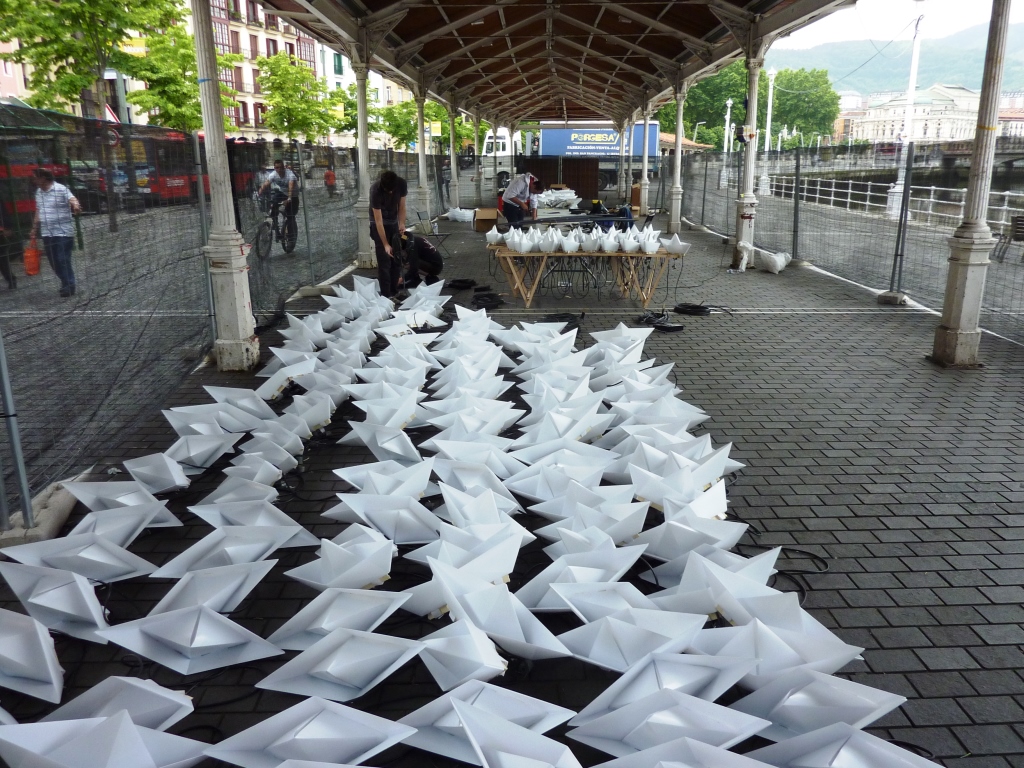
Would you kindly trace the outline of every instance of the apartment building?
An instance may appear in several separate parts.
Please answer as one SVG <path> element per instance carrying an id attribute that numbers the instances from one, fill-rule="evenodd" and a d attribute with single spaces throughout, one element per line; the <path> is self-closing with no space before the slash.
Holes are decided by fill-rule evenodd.
<path id="1" fill-rule="evenodd" d="M 0 61 L 0 98 L 14 98 L 23 99 L 29 95 L 25 80 L 26 76 L 22 65 L 14 62 L 6 61 Z M 10 52 L 16 49 L 14 43 L 0 43 L 0 52 Z"/>

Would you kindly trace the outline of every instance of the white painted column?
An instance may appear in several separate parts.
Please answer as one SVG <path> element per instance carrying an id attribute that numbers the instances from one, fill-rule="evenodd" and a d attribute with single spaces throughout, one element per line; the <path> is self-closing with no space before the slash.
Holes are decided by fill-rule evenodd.
<path id="1" fill-rule="evenodd" d="M 767 72 L 769 85 L 768 89 L 766 119 L 764 142 L 764 154 L 762 166 L 762 173 L 759 179 L 757 194 L 763 197 L 770 195 L 770 179 L 768 175 L 768 157 L 771 150 L 771 129 L 772 123 L 775 80 L 778 73 L 773 67 Z"/>
<path id="2" fill-rule="evenodd" d="M 676 130 L 674 152 L 675 153 L 672 174 L 672 185 L 669 195 L 669 207 L 670 211 L 668 229 L 669 234 L 681 232 L 681 209 L 683 193 L 681 182 L 681 172 L 682 160 L 684 103 L 686 98 L 688 87 L 684 85 L 678 85 L 675 90 L 676 104 Z"/>
<path id="3" fill-rule="evenodd" d="M 472 174 L 475 184 L 475 192 L 476 206 L 484 206 L 482 195 L 482 172 L 480 164 L 480 127 L 481 121 L 478 113 L 474 119 L 474 165 L 472 169 Z"/>
<path id="4" fill-rule="evenodd" d="M 417 112 L 417 137 L 418 185 L 419 206 L 421 211 L 425 213 L 427 217 L 431 217 L 430 204 L 430 191 L 427 176 L 427 152 L 425 130 L 425 117 L 424 112 L 425 96 L 415 96 Z"/>
<path id="5" fill-rule="evenodd" d="M 763 64 L 763 59 L 748 58 L 746 62 L 748 75 L 747 141 L 744 146 L 743 170 L 739 185 L 740 193 L 736 203 L 736 233 L 737 247 L 733 256 L 733 268 L 738 268 L 740 259 L 738 243 L 744 241 L 753 245 L 754 241 L 757 200 L 754 191 L 757 151 L 756 135 L 759 75 Z"/>
<path id="6" fill-rule="evenodd" d="M 458 166 L 456 150 L 457 145 L 456 126 L 457 107 L 453 98 L 449 104 L 449 113 L 450 145 L 449 149 L 450 155 L 451 181 L 450 185 L 451 193 L 451 203 L 452 207 L 461 207 L 461 198 L 458 177 Z"/>
<path id="7" fill-rule="evenodd" d="M 626 123 L 622 122 L 617 125 L 620 134 L 619 151 L 619 162 L 617 174 L 617 192 L 620 203 L 623 199 L 628 201 L 628 194 L 624 189 L 626 185 L 626 154 L 627 132 Z"/>
<path id="8" fill-rule="evenodd" d="M 649 105 L 645 103 L 644 110 L 644 124 L 642 146 L 640 193 L 639 215 L 643 216 L 647 216 L 649 211 L 648 198 L 650 184 L 649 177 L 649 144 L 650 112 Z"/>
<path id="9" fill-rule="evenodd" d="M 998 129 L 998 112 L 1006 53 L 1011 0 L 994 0 L 991 19 L 976 134 L 971 163 L 963 223 L 949 240 L 951 252 L 941 320 L 935 334 L 932 357 L 935 362 L 952 367 L 971 367 L 979 364 L 978 354 L 981 335 L 979 327 L 980 314 L 990 253 L 996 242 L 986 220 Z"/>
<path id="10" fill-rule="evenodd" d="M 377 264 L 375 249 L 369 233 L 370 214 L 369 209 L 369 189 L 370 185 L 369 166 L 367 89 L 368 68 L 366 64 L 353 62 L 351 66 L 356 77 L 357 117 L 357 131 L 359 195 L 356 204 L 358 239 L 357 261 L 360 268 L 374 268 Z"/>
<path id="11" fill-rule="evenodd" d="M 627 169 L 625 189 L 625 199 L 627 203 L 631 205 L 633 178 L 633 157 L 635 153 L 634 140 L 634 132 L 635 123 L 631 118 L 627 125 Z"/>
<path id="12" fill-rule="evenodd" d="M 230 173 L 225 138 L 223 114 L 210 11 L 208 0 L 190 0 L 194 22 L 200 93 L 211 197 L 212 223 L 208 244 L 204 248 L 210 273 L 216 313 L 216 336 L 214 350 L 219 370 L 250 370 L 259 361 L 259 342 L 256 336 L 251 304 L 245 243 L 235 226 Z"/>
<path id="13" fill-rule="evenodd" d="M 730 165 L 729 161 L 731 156 L 732 139 L 731 122 L 731 111 L 733 103 L 733 99 L 729 98 L 726 101 L 726 108 L 725 123 L 723 141 L 723 155 L 722 166 L 719 178 L 719 188 L 724 190 L 728 185 L 728 177 Z"/>
<path id="14" fill-rule="evenodd" d="M 492 157 L 493 163 L 493 191 L 496 200 L 497 198 L 497 193 L 500 187 L 499 182 L 498 145 L 498 132 L 500 128 L 499 124 L 495 123 L 492 129 L 493 149 Z"/>

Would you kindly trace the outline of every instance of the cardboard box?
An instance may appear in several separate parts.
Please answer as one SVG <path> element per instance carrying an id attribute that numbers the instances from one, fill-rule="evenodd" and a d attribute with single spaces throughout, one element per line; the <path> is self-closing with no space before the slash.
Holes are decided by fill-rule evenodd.
<path id="1" fill-rule="evenodd" d="M 565 190 L 569 187 L 565 184 L 557 183 L 548 185 L 548 188 L 554 190 Z"/>
<path id="2" fill-rule="evenodd" d="M 496 225 L 498 217 L 498 212 L 497 208 L 478 208 L 475 210 L 474 223 L 474 230 L 478 232 L 486 232 Z"/>

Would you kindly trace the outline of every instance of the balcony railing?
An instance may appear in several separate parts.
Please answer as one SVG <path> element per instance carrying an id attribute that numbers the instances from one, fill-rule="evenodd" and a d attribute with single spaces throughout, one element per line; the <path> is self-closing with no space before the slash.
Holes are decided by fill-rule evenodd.
<path id="1" fill-rule="evenodd" d="M 299 31 L 293 26 L 286 23 L 283 28 L 283 35 L 297 36 Z"/>

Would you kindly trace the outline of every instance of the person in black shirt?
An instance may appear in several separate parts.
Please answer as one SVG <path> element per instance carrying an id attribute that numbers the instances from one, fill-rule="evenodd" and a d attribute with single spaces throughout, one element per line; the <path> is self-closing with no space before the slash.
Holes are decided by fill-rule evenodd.
<path id="1" fill-rule="evenodd" d="M 380 291 L 383 296 L 390 297 L 396 293 L 402 281 L 401 253 L 394 253 L 391 244 L 395 235 L 405 231 L 407 182 L 392 171 L 388 170 L 381 173 L 379 180 L 371 185 L 369 193 L 369 200 L 372 219 L 370 223 L 370 234 L 375 246 Z"/>

